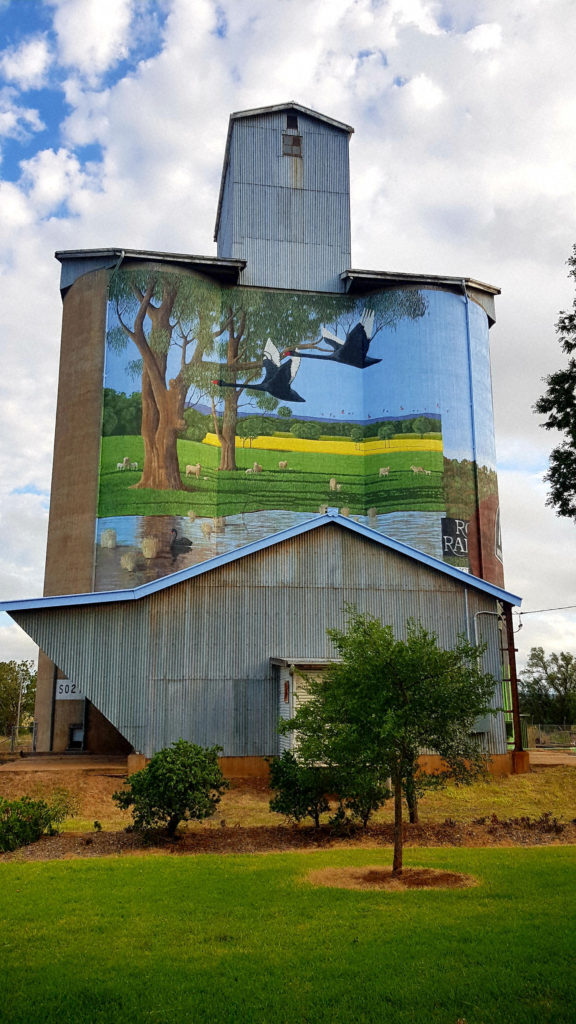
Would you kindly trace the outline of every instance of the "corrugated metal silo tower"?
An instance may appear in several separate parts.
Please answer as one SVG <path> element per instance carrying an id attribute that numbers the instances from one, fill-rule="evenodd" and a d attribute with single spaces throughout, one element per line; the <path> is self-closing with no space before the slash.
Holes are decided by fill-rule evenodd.
<path id="1" fill-rule="evenodd" d="M 326 291 L 345 291 L 341 276 L 350 266 L 351 245 L 350 218 L 349 139 L 354 128 L 291 102 L 287 104 L 233 113 L 230 117 L 215 230 L 219 258 L 247 259 L 247 266 L 241 277 L 241 284 L 289 289 Z"/>
<path id="2" fill-rule="evenodd" d="M 217 257 L 115 248 L 59 251 L 63 305 L 61 356 L 44 599 L 35 611 L 12 607 L 42 646 L 36 706 L 37 750 L 83 749 L 101 753 L 156 749 L 180 737 L 222 745 L 228 758 L 268 757 L 277 750 L 278 669 L 332 657 L 325 629 L 344 626 L 343 610 L 349 601 L 399 627 L 412 615 L 447 636 L 474 632 L 475 614 L 489 628 L 497 673 L 499 654 L 496 602 L 513 600 L 504 591 L 490 376 L 489 337 L 497 288 L 470 278 L 353 269 L 351 256 L 349 158 L 350 126 L 293 102 L 231 114 L 216 219 Z M 506 754 L 502 721 L 488 741 L 491 753 Z M 159 322 L 165 347 L 157 345 Z"/>

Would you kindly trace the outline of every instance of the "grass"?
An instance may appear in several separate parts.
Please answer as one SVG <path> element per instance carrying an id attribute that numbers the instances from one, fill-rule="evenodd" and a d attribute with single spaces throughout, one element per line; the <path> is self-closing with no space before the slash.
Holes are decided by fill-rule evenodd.
<path id="1" fill-rule="evenodd" d="M 408 850 L 405 863 L 473 873 L 481 884 L 473 889 L 385 893 L 314 888 L 305 881 L 307 871 L 324 866 L 390 864 L 390 850 L 335 851 L 310 854 L 178 858 L 156 857 L 0 865 L 0 911 L 4 923 L 0 939 L 0 983 L 4 1020 L 20 1024 L 37 1017 L 47 1024 L 123 1024 L 128 1020 L 158 1024 L 233 1024 L 286 1024 L 298 1021 L 313 1024 L 421 1024 L 570 1024 L 576 995 L 573 967 L 575 848 L 559 847 L 546 849 Z"/>
<path id="2" fill-rule="evenodd" d="M 287 453 L 246 448 L 236 450 L 238 472 L 218 472 L 220 449 L 197 442 L 178 441 L 178 454 L 184 491 L 158 491 L 151 489 L 132 489 L 140 478 L 143 458 L 142 437 L 103 437 L 101 463 L 99 516 L 132 515 L 186 515 L 191 507 L 200 516 L 222 516 L 268 509 L 316 512 L 323 503 L 349 507 L 352 514 L 365 514 L 372 506 L 380 513 L 407 510 L 443 510 L 445 506 L 443 490 L 443 458 L 441 452 L 394 452 L 362 458 L 352 455 L 324 455 L 296 452 Z M 139 471 L 118 471 L 116 467 L 126 455 L 140 466 Z M 185 476 L 185 466 L 199 463 L 203 466 L 200 479 Z M 255 463 L 262 465 L 262 473 L 247 475 L 245 471 Z M 341 485 L 341 492 L 330 491 L 329 482 L 333 476 Z M 390 466 L 390 475 L 379 478 L 379 468 L 384 463 Z M 415 473 L 409 468 L 415 462 L 429 473 Z M 280 471 L 277 464 L 285 455 L 289 469 Z"/>
<path id="3" fill-rule="evenodd" d="M 576 815 L 576 767 L 559 766 L 535 769 L 525 775 L 512 775 L 475 782 L 472 786 L 450 786 L 441 791 L 427 793 L 420 802 L 421 822 L 442 822 L 448 817 L 463 823 L 496 813 L 500 819 L 525 815 L 537 819 L 547 810 L 562 821 L 571 821 Z M 98 819 L 106 830 L 120 830 L 131 822 L 130 812 L 121 811 L 112 800 L 111 793 L 122 788 L 122 777 L 85 772 L 66 771 L 38 773 L 1 773 L 0 778 L 0 796 L 13 799 L 25 794 L 50 800 L 58 788 L 64 788 L 77 802 L 78 814 L 68 819 L 61 828 L 66 831 L 92 831 L 94 819 Z M 229 827 L 242 826 L 277 825 L 284 823 L 282 817 L 270 812 L 268 805 L 271 794 L 265 788 L 234 783 L 224 796 L 213 819 L 191 828 L 219 828 L 223 818 Z M 375 822 L 390 822 L 393 817 L 392 801 L 373 818 Z"/>

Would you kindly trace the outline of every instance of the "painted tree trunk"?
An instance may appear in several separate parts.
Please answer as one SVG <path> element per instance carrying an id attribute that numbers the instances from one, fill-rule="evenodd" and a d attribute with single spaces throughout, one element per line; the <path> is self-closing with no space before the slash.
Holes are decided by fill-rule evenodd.
<path id="1" fill-rule="evenodd" d="M 235 454 L 236 427 L 237 423 L 239 393 L 232 389 L 230 393 L 226 395 L 222 424 L 221 437 L 221 456 L 219 470 L 237 470 Z"/>
<path id="2" fill-rule="evenodd" d="M 182 424 L 180 407 L 182 399 L 178 389 L 172 386 L 162 395 L 154 393 L 148 373 L 144 369 L 142 385 L 142 434 L 144 445 L 144 465 L 141 480 L 135 485 L 136 489 L 149 488 L 160 490 L 175 490 L 186 489 L 182 482 L 178 460 L 177 446 L 178 432 Z"/>

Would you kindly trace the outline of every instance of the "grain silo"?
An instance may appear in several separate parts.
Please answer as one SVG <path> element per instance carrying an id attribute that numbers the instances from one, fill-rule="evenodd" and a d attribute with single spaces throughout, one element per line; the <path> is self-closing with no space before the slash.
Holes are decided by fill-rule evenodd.
<path id="1" fill-rule="evenodd" d="M 42 660 L 37 711 L 37 749 L 63 749 L 74 741 L 91 750 L 140 749 L 149 753 L 182 734 L 199 742 L 221 742 L 228 758 L 264 757 L 274 752 L 279 675 L 288 665 L 316 663 L 331 656 L 324 630 L 342 622 L 344 603 L 351 600 L 400 627 L 411 614 L 439 631 L 444 640 L 482 625 L 496 676 L 500 674 L 498 611 L 515 601 L 503 588 L 488 341 L 498 289 L 471 279 L 352 269 L 350 251 L 349 126 L 292 102 L 231 115 L 216 220 L 217 257 L 115 249 L 59 252 L 64 318 L 44 603 L 6 606 L 52 656 Z M 492 754 L 508 756 L 502 719 L 498 726 L 482 725 Z M 82 693 L 63 693 L 65 675 Z"/>

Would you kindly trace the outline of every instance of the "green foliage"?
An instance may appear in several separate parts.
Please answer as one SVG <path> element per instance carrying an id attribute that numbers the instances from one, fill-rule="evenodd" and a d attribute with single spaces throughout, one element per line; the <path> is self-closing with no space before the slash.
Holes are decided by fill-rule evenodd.
<path id="1" fill-rule="evenodd" d="M 57 826 L 75 810 L 75 804 L 67 790 L 56 789 L 49 803 L 42 799 L 33 799 L 27 795 L 12 801 L 0 799 L 0 852 L 8 852 L 37 841 L 46 833 L 53 835 L 57 833 Z"/>
<path id="2" fill-rule="evenodd" d="M 384 423 L 378 427 L 377 435 L 380 440 L 388 440 L 392 438 L 395 433 L 395 429 L 393 424 L 389 423 Z"/>
<path id="3" fill-rule="evenodd" d="M 545 416 L 544 428 L 561 431 L 565 438 L 551 451 L 548 472 L 545 478 L 550 485 L 550 493 L 546 503 L 555 508 L 560 516 L 576 520 L 576 307 L 576 297 L 569 312 L 561 312 L 555 329 L 563 352 L 569 358 L 566 366 L 545 378 L 546 392 L 535 404 L 534 411 Z M 576 244 L 568 261 L 569 274 L 576 282 Z"/>
<path id="4" fill-rule="evenodd" d="M 125 782 L 126 789 L 114 793 L 113 798 L 123 810 L 132 808 L 134 827 L 138 830 L 152 829 L 166 825 L 168 835 L 173 836 L 181 820 L 201 820 L 212 815 L 229 783 L 224 777 L 218 763 L 219 746 L 205 748 L 181 739 L 170 746 L 156 753 L 144 769 L 130 776 Z"/>
<path id="5" fill-rule="evenodd" d="M 547 657 L 542 647 L 531 648 L 525 669 L 519 682 L 519 692 L 521 711 L 530 715 L 535 722 L 544 723 L 570 725 L 576 722 L 576 658 L 568 652 L 553 653 Z"/>
<path id="6" fill-rule="evenodd" d="M 142 414 L 142 395 L 138 391 L 128 396 L 124 393 L 120 393 L 110 388 L 105 388 L 103 394 L 102 432 L 103 436 L 120 435 L 133 435 L 140 434 Z"/>
<path id="7" fill-rule="evenodd" d="M 270 810 L 283 815 L 297 822 L 311 816 L 317 829 L 320 823 L 320 815 L 330 808 L 326 795 L 331 785 L 331 774 L 319 765 L 300 763 L 291 751 L 284 751 L 280 758 L 270 761 L 270 788 L 277 793 L 270 802 Z"/>
<path id="8" fill-rule="evenodd" d="M 270 418 L 263 416 L 248 416 L 239 418 L 236 431 L 237 435 L 243 438 L 249 438 L 253 439 L 259 436 L 271 436 L 274 431 L 274 423 Z"/>
<path id="9" fill-rule="evenodd" d="M 321 432 L 321 428 L 319 424 L 313 421 L 297 421 L 290 427 L 290 433 L 295 437 L 304 439 L 315 440 L 319 439 Z"/>
<path id="10" fill-rule="evenodd" d="M 351 812 L 353 818 L 360 820 L 365 829 L 373 813 L 380 809 L 392 794 L 387 784 L 388 780 L 387 769 L 380 766 L 358 765 L 349 766 L 345 774 L 340 773 L 340 777 L 337 781 L 337 789 L 343 800 L 345 808 Z"/>
<path id="11" fill-rule="evenodd" d="M 369 790 L 370 772 L 378 783 L 388 774 L 392 778 L 395 794 L 396 843 L 394 869 L 401 870 L 402 857 L 401 800 L 402 789 L 412 802 L 415 796 L 414 786 L 440 785 L 451 779 L 464 783 L 485 770 L 485 757 L 471 731 L 476 718 L 489 712 L 495 686 L 494 677 L 477 669 L 477 661 L 485 649 L 458 637 L 454 649 L 440 649 L 436 636 L 411 620 L 407 623 L 405 640 L 396 640 L 392 628 L 350 607 L 346 631 L 327 631 L 340 659 L 329 667 L 322 679 L 307 678 L 307 700 L 301 703 L 294 717 L 280 726 L 283 732 L 296 731 L 295 754 L 305 764 L 322 764 L 336 774 L 369 772 L 365 786 Z M 432 748 L 444 761 L 447 769 L 439 776 L 416 768 L 421 748 Z"/>
<path id="12" fill-rule="evenodd" d="M 425 434 L 436 431 L 440 429 L 439 425 L 440 421 L 431 419 L 426 417 L 418 417 L 412 421 L 412 432 L 420 434 Z"/>
<path id="13" fill-rule="evenodd" d="M 36 671 L 32 661 L 12 661 L 0 662 L 0 735 L 10 735 L 17 723 L 19 696 L 22 687 L 22 695 L 20 711 L 21 722 L 33 714 L 36 691 Z"/>
<path id="14" fill-rule="evenodd" d="M 204 414 L 193 408 L 184 409 L 183 415 L 183 419 L 186 425 L 181 434 L 184 439 L 197 442 L 202 442 L 207 433 L 214 429 L 213 421 L 210 415 Z"/>

